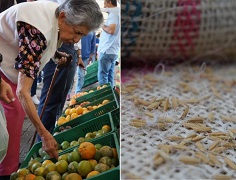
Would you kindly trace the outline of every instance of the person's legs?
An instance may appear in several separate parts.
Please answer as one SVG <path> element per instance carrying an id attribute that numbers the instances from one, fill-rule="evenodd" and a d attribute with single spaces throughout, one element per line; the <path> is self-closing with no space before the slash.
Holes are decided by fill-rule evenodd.
<path id="1" fill-rule="evenodd" d="M 4 159 L 0 165 L 0 178 L 8 178 L 6 177 L 1 177 L 3 176 L 7 176 L 11 174 L 13 172 L 17 171 L 19 163 L 20 145 L 20 141 L 22 129 L 23 124 L 25 116 L 25 113 L 18 99 L 16 95 L 16 90 L 17 86 L 11 82 L 2 74 L 1 73 L 2 78 L 11 86 L 15 97 L 16 97 L 15 101 L 8 104 L 1 101 L 2 106 L 4 107 L 5 115 L 7 122 L 7 128 L 9 135 L 9 141 L 7 153 Z"/>
<path id="2" fill-rule="evenodd" d="M 79 66 L 77 68 L 78 78 L 76 84 L 76 88 L 75 93 L 76 93 L 80 92 L 83 86 L 84 82 L 84 78 L 86 74 L 85 75 L 86 71 L 86 70 Z M 85 68 L 86 68 L 89 62 L 89 58 L 85 59 L 83 61 Z"/>
<path id="3" fill-rule="evenodd" d="M 60 69 L 55 80 L 51 95 L 50 96 L 48 100 L 48 103 L 43 114 L 42 121 L 45 127 L 48 131 L 52 133 L 55 126 L 56 118 L 57 120 L 57 115 L 61 112 L 65 102 L 67 93 L 68 93 L 73 78 L 75 73 L 75 65 L 77 60 L 75 50 L 69 45 L 64 45 L 64 43 L 60 49 L 59 47 L 59 51 L 64 52 L 73 56 L 73 60 L 69 66 L 68 67 L 64 67 Z M 44 84 L 41 92 L 40 103 L 38 109 L 38 114 L 40 115 L 46 99 L 52 79 L 56 66 L 56 65 L 51 59 L 46 65 L 44 68 L 44 77 L 43 82 Z M 37 138 L 40 142 L 40 138 L 37 134 Z"/>
<path id="4" fill-rule="evenodd" d="M 105 83 L 111 82 L 112 87 L 114 83 L 114 69 L 113 71 L 113 75 L 111 70 L 111 73 L 110 71 L 113 66 L 113 70 L 114 68 L 115 60 L 117 56 L 118 55 L 110 54 L 106 54 L 100 53 L 98 63 L 98 80 L 100 85 L 107 84 Z M 113 76 L 113 81 L 111 81 L 111 80 Z"/>
<path id="5" fill-rule="evenodd" d="M 114 80 L 115 70 L 116 58 L 113 54 L 110 58 L 111 58 L 111 66 L 109 71 L 108 78 L 108 82 L 110 82 L 113 88 L 115 85 Z M 115 60 L 112 61 L 113 58 Z"/>

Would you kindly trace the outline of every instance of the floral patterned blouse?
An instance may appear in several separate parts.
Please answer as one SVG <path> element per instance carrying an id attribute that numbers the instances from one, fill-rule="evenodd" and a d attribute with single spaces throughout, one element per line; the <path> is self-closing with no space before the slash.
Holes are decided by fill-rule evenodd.
<path id="1" fill-rule="evenodd" d="M 17 28 L 19 39 L 19 53 L 16 59 L 15 68 L 16 69 L 24 74 L 28 77 L 30 77 L 34 79 L 37 77 L 37 73 L 39 72 L 40 60 L 42 56 L 43 52 L 46 48 L 47 46 L 47 42 L 44 36 L 39 30 L 32 26 L 24 22 L 17 22 Z"/>

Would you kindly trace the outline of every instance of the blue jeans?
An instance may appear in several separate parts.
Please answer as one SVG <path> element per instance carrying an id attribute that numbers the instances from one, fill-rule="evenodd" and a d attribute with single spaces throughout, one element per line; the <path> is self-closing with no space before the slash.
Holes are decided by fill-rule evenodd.
<path id="1" fill-rule="evenodd" d="M 84 69 L 79 66 L 77 68 L 78 78 L 76 82 L 76 86 L 75 93 L 76 93 L 80 92 L 84 84 L 84 78 L 86 74 L 85 75 L 86 71 Z M 86 68 L 89 62 L 89 58 L 85 58 L 87 59 L 83 59 L 83 61 L 85 68 Z"/>
<path id="2" fill-rule="evenodd" d="M 55 123 L 58 117 L 56 116 L 60 116 L 62 112 L 66 99 L 67 94 L 72 84 L 76 69 L 77 56 L 77 52 L 74 50 L 74 46 L 73 45 L 69 45 L 63 44 L 58 50 L 62 52 L 65 52 L 72 55 L 72 61 L 68 67 L 64 67 L 60 69 L 55 80 L 55 81 L 50 97 L 49 95 L 48 103 L 43 114 L 42 121 L 42 122 L 47 130 L 51 133 L 52 133 L 55 126 Z M 43 87 L 41 92 L 40 103 L 38 107 L 38 111 L 39 117 L 46 99 L 47 93 L 49 90 L 50 85 L 57 65 L 56 65 L 52 59 L 46 64 L 44 68 L 44 72 Z M 38 134 L 37 136 L 37 140 L 40 141 L 40 138 Z"/>
<path id="3" fill-rule="evenodd" d="M 112 87 L 114 86 L 114 80 L 115 64 L 116 60 L 118 56 L 119 55 L 113 54 L 100 53 L 99 55 L 98 62 L 98 80 L 100 85 L 106 84 L 106 83 L 110 82 Z"/>

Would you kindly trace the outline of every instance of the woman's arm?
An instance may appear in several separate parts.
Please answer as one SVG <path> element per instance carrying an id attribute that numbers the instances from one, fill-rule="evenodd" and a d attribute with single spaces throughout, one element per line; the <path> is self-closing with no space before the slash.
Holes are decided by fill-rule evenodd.
<path id="1" fill-rule="evenodd" d="M 32 78 L 28 77 L 24 74 L 20 72 L 19 73 L 18 80 L 18 84 L 16 93 L 21 103 L 23 108 L 31 121 L 35 127 L 42 140 L 42 144 L 43 148 L 48 154 L 51 157 L 58 158 L 58 154 L 57 149 L 58 148 L 57 143 L 53 137 L 46 129 L 42 123 L 39 117 L 36 109 L 31 97 L 30 91 L 32 84 L 34 80 Z"/>

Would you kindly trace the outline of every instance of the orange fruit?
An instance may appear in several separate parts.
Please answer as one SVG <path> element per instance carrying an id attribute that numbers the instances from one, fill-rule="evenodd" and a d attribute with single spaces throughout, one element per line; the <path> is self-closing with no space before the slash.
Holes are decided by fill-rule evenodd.
<path id="1" fill-rule="evenodd" d="M 65 111 L 65 115 L 68 116 L 66 115 L 70 115 L 71 108 L 67 108 Z"/>
<path id="2" fill-rule="evenodd" d="M 33 180 L 37 177 L 33 174 L 30 174 L 26 175 L 24 180 Z"/>
<path id="3" fill-rule="evenodd" d="M 67 157 L 67 160 L 69 163 L 75 161 L 80 162 L 81 160 L 80 154 L 76 151 L 73 151 L 69 153 Z"/>
<path id="4" fill-rule="evenodd" d="M 82 175 L 82 177 L 86 177 L 91 171 L 93 171 L 92 165 L 91 165 L 89 161 L 85 160 L 82 160 L 78 165 L 78 166 L 77 170 L 80 175 Z"/>
<path id="5" fill-rule="evenodd" d="M 57 125 L 59 126 L 65 123 L 66 122 L 66 118 L 62 116 L 57 120 Z"/>
<path id="6" fill-rule="evenodd" d="M 68 173 L 76 173 L 77 172 L 77 168 L 79 163 L 75 161 L 74 161 L 70 163 L 69 162 L 68 169 Z"/>
<path id="7" fill-rule="evenodd" d="M 91 162 L 90 163 L 93 169 L 94 169 L 97 164 L 98 164 L 96 160 L 95 159 L 91 159 L 87 161 Z"/>
<path id="8" fill-rule="evenodd" d="M 104 99 L 106 100 L 103 100 L 102 104 L 104 105 L 110 102 L 108 101 L 110 100 Z"/>
<path id="9" fill-rule="evenodd" d="M 71 116 L 71 120 L 77 118 L 78 116 L 78 114 L 76 113 L 72 113 Z"/>
<path id="10" fill-rule="evenodd" d="M 54 163 L 50 160 L 45 160 L 44 162 L 43 160 L 42 167 L 46 167 L 46 165 L 51 164 L 52 164 Z"/>
<path id="11" fill-rule="evenodd" d="M 46 176 L 46 180 L 60 180 L 61 179 L 61 175 L 56 171 L 50 171 Z"/>
<path id="12" fill-rule="evenodd" d="M 68 166 L 68 162 L 65 160 L 61 160 L 57 162 L 56 162 L 55 166 L 56 164 L 56 171 L 61 174 L 65 173 L 67 170 Z"/>
<path id="13" fill-rule="evenodd" d="M 113 158 L 118 158 L 118 154 L 116 148 L 112 148 L 113 154 Z"/>
<path id="14" fill-rule="evenodd" d="M 79 152 L 81 156 L 85 159 L 92 159 L 94 156 L 96 152 L 96 148 L 95 148 L 94 144 L 93 144 L 89 142 L 84 142 L 80 144 L 79 148 Z"/>
<path id="15" fill-rule="evenodd" d="M 73 97 L 70 101 L 69 106 L 71 106 L 77 103 L 76 102 L 76 101 Z"/>
<path id="16" fill-rule="evenodd" d="M 33 173 L 37 176 L 43 176 L 44 167 L 37 167 L 39 168 L 35 169 Z"/>
<path id="17" fill-rule="evenodd" d="M 102 128 L 103 133 L 107 133 L 111 131 L 111 127 L 107 125 L 104 125 Z"/>
<path id="18" fill-rule="evenodd" d="M 96 165 L 94 169 L 95 171 L 99 171 L 101 173 L 105 171 L 109 170 L 109 166 L 105 165 L 107 164 L 100 163 Z"/>
<path id="19" fill-rule="evenodd" d="M 77 173 L 72 173 L 68 174 L 65 178 L 65 180 L 82 180 L 82 177 Z"/>
<path id="20" fill-rule="evenodd" d="M 74 113 L 76 113 L 76 109 L 75 108 L 71 108 L 70 113 L 70 115 Z"/>
<path id="21" fill-rule="evenodd" d="M 86 178 L 88 178 L 98 175 L 96 174 L 100 174 L 100 172 L 99 171 L 91 171 L 87 176 Z"/>
<path id="22" fill-rule="evenodd" d="M 42 166 L 43 165 L 39 162 L 34 163 L 31 167 L 31 169 L 30 169 L 33 174 L 34 172 L 37 168 L 38 168 Z"/>
<path id="23" fill-rule="evenodd" d="M 28 174 L 30 174 L 30 171 L 26 168 L 21 168 L 17 170 L 18 177 L 24 177 Z"/>
<path id="24" fill-rule="evenodd" d="M 65 123 L 66 122 L 70 121 L 71 117 L 71 115 L 67 115 L 65 119 Z"/>
<path id="25" fill-rule="evenodd" d="M 49 172 L 54 171 L 55 171 L 56 167 L 57 166 L 53 163 L 49 163 L 51 164 L 46 165 L 44 169 L 43 174 L 45 177 Z"/>
<path id="26" fill-rule="evenodd" d="M 83 108 L 81 106 L 77 106 L 79 107 L 76 107 L 76 113 L 79 115 L 83 113 Z"/>
<path id="27" fill-rule="evenodd" d="M 111 147 L 109 146 L 104 146 L 99 149 L 101 150 L 99 150 L 103 158 L 105 156 L 112 158 L 113 156 L 113 151 Z"/>

